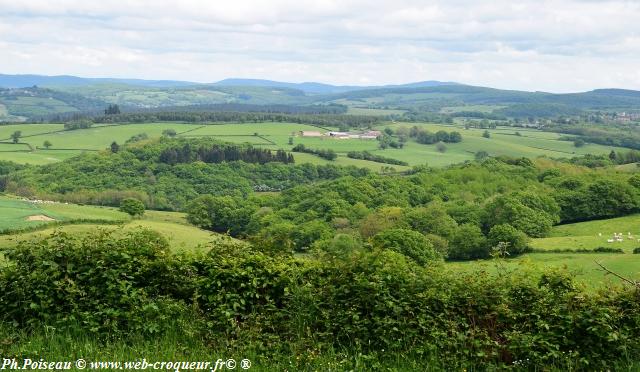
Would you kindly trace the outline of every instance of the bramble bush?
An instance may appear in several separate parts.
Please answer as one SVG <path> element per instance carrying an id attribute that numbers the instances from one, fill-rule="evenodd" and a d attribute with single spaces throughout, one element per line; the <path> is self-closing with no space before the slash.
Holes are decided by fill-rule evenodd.
<path id="1" fill-rule="evenodd" d="M 491 275 L 482 271 L 466 274 L 447 271 L 438 265 L 422 266 L 392 249 L 356 250 L 330 259 L 320 259 L 312 254 L 303 259 L 284 253 L 276 253 L 233 241 L 217 241 L 206 254 L 171 254 L 165 240 L 155 233 L 143 230 L 115 235 L 107 232 L 80 239 L 59 233 L 38 242 L 25 243 L 4 251 L 6 262 L 0 269 L 0 322 L 37 330 L 48 324 L 60 328 L 79 326 L 102 339 L 131 335 L 155 337 L 181 320 L 191 332 L 220 344 L 252 344 L 264 352 L 320 352 L 346 348 L 362 355 L 393 353 L 423 358 L 436 357 L 449 367 L 468 365 L 524 366 L 532 369 L 542 366 L 571 366 L 583 369 L 603 369 L 620 360 L 636 360 L 640 347 L 640 294 L 637 289 L 612 288 L 596 293 L 586 292 L 575 284 L 571 276 L 561 271 L 539 271 L 523 268 L 508 275 Z"/>

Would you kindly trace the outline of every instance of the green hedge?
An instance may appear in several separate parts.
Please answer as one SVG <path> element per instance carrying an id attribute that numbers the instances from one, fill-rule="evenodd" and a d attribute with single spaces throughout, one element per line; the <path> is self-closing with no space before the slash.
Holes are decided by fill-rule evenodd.
<path id="1" fill-rule="evenodd" d="M 124 337 L 128 335 L 155 337 L 170 327 L 176 319 L 191 319 L 192 331 L 226 343 L 250 342 L 270 351 L 286 348 L 323 351 L 345 348 L 364 353 L 395 353 L 431 357 L 436 354 L 446 365 L 524 365 L 528 367 L 568 365 L 599 369 L 625 358 L 630 359 L 640 351 L 640 296 L 636 289 L 609 289 L 600 293 L 586 293 L 575 286 L 571 277 L 561 272 L 522 272 L 507 276 L 497 276 L 479 272 L 472 274 L 448 273 L 441 267 L 423 268 L 391 250 L 356 253 L 344 259 L 299 259 L 289 256 L 273 256 L 245 246 L 217 246 L 207 255 L 175 255 L 170 253 L 167 242 L 156 234 L 145 230 L 118 237 L 105 233 L 89 238 L 79 239 L 60 233 L 36 243 L 23 244 L 3 252 L 9 264 L 0 266 L 0 322 L 36 330 L 47 324 L 60 328 L 79 325 L 99 338 Z"/>

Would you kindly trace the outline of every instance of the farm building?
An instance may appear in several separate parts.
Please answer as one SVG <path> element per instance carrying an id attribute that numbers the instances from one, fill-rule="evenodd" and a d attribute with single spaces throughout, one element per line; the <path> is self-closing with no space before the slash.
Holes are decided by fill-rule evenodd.
<path id="1" fill-rule="evenodd" d="M 335 132 L 331 131 L 333 132 L 329 132 L 329 136 L 332 137 L 340 139 L 346 139 L 350 138 L 350 134 L 346 132 Z"/>

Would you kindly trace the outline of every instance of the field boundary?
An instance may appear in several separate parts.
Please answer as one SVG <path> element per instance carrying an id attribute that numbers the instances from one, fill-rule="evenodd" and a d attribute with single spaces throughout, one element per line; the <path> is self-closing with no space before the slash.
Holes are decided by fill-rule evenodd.
<path id="1" fill-rule="evenodd" d="M 0 230 L 0 236 L 5 236 L 18 235 L 26 233 L 41 231 L 46 229 L 72 225 L 100 224 L 101 225 L 124 225 L 132 220 L 113 220 L 91 219 L 73 219 L 75 220 L 53 221 L 44 223 L 24 228 L 16 229 L 4 229 Z"/>

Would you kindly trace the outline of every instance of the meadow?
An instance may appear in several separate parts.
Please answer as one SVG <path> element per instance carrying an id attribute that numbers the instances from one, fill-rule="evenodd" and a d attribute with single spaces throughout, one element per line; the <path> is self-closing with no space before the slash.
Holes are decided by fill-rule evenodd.
<path id="1" fill-rule="evenodd" d="M 622 148 L 592 144 L 577 148 L 569 141 L 560 141 L 561 134 L 530 129 L 503 127 L 489 130 L 491 138 L 483 138 L 484 129 L 466 129 L 461 125 L 444 125 L 424 123 L 387 123 L 376 129 L 418 126 L 431 132 L 456 130 L 463 134 L 463 142 L 447 144 L 444 152 L 438 151 L 435 145 L 426 145 L 409 140 L 402 149 L 379 149 L 377 140 L 337 139 L 325 137 L 299 137 L 299 131 L 317 131 L 326 132 L 337 128 L 320 128 L 305 124 L 264 122 L 260 123 L 200 124 L 165 123 L 98 125 L 88 129 L 65 131 L 61 124 L 17 124 L 0 126 L 0 141 L 9 142 L 11 133 L 22 131 L 21 144 L 0 143 L 0 160 L 11 160 L 19 163 L 42 164 L 57 162 L 87 151 L 98 151 L 106 149 L 113 141 L 122 144 L 133 136 L 144 133 L 151 137 L 161 137 L 163 130 L 174 129 L 180 137 L 190 138 L 203 137 L 213 137 L 225 142 L 246 143 L 274 150 L 280 149 L 291 150 L 296 144 L 303 144 L 309 148 L 334 150 L 339 156 L 333 163 L 340 165 L 353 165 L 379 171 L 385 164 L 347 158 L 348 151 L 365 151 L 407 162 L 411 166 L 426 164 L 433 166 L 444 166 L 474 159 L 476 152 L 485 151 L 493 156 L 500 155 L 535 158 L 541 156 L 564 158 L 588 154 L 608 154 L 611 150 L 624 151 Z M 295 154 L 299 162 L 308 162 L 316 164 L 327 164 L 328 160 L 304 154 Z M 43 149 L 44 140 L 53 144 L 49 149 Z M 408 167 L 392 166 L 400 172 Z"/>
<path id="2" fill-rule="evenodd" d="M 0 231 L 6 232 L 0 236 L 0 249 L 13 247 L 17 242 L 42 239 L 56 232 L 63 232 L 75 236 L 85 236 L 93 234 L 99 229 L 114 230 L 121 234 L 141 228 L 153 230 L 159 233 L 168 240 L 171 247 L 174 251 L 191 251 L 200 250 L 220 235 L 193 226 L 188 223 L 185 213 L 147 210 L 142 218 L 134 219 L 114 208 L 57 203 L 49 204 L 38 204 L 7 196 L 0 196 Z M 49 221 L 40 220 L 28 221 L 29 216 L 47 216 L 53 220 Z"/>

